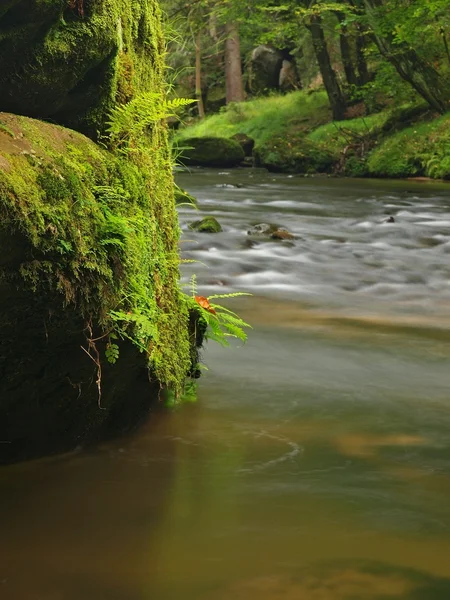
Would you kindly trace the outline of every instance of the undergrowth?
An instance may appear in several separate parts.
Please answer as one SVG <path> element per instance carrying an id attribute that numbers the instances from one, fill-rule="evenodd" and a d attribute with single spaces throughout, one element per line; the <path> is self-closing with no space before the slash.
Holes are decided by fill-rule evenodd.
<path id="1" fill-rule="evenodd" d="M 229 137 L 237 133 L 245 133 L 254 139 L 257 144 L 262 144 L 275 135 L 280 135 L 293 128 L 315 127 L 329 120 L 329 106 L 326 93 L 321 91 L 310 94 L 302 91 L 297 91 L 282 96 L 278 95 L 255 99 L 242 103 L 233 103 L 229 105 L 219 113 L 207 117 L 178 131 L 177 137 L 181 140 L 185 137 L 201 137 L 213 135 L 221 137 Z"/>
<path id="2" fill-rule="evenodd" d="M 382 177 L 400 177 L 425 176 L 436 178 L 450 179 L 450 112 L 443 116 L 430 122 L 420 123 L 407 128 L 386 139 L 373 151 L 368 160 L 368 167 L 371 175 Z"/>

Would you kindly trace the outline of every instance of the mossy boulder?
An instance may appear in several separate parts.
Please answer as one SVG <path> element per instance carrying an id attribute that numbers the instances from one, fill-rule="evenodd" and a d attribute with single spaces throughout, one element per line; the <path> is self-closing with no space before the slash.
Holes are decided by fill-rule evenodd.
<path id="1" fill-rule="evenodd" d="M 255 145 L 255 140 L 246 134 L 242 133 L 237 133 L 230 137 L 240 144 L 243 150 L 246 157 L 252 157 L 253 149 Z"/>
<path id="2" fill-rule="evenodd" d="M 277 172 L 300 173 L 302 174 L 320 172 L 330 172 L 335 161 L 335 157 L 325 148 L 303 137 L 279 136 L 275 136 L 264 143 L 256 147 L 253 152 L 256 166 L 265 167 L 270 171 Z"/>
<path id="3" fill-rule="evenodd" d="M 189 225 L 189 229 L 203 233 L 218 233 L 222 231 L 222 228 L 220 224 L 213 216 L 208 216 L 200 220 L 194 222 Z"/>
<path id="4" fill-rule="evenodd" d="M 184 138 L 178 142 L 178 146 L 182 147 L 180 161 L 185 164 L 189 165 L 193 165 L 217 167 L 231 167 L 239 165 L 243 160 L 245 156 L 244 152 L 240 144 L 236 141 L 231 139 L 219 137 L 194 137 L 192 138 Z"/>
<path id="5" fill-rule="evenodd" d="M 101 148 L 80 133 L 25 117 L 0 113 L 0 441 L 0 463 L 66 449 L 131 428 L 158 400 L 163 378 L 161 368 L 169 373 L 166 384 L 175 388 L 177 379 L 196 369 L 198 332 L 178 286 L 178 232 L 170 161 L 161 162 L 167 151 L 154 157 L 153 174 Z M 117 364 L 109 364 L 107 357 L 114 358 L 118 351 Z"/>
<path id="6" fill-rule="evenodd" d="M 126 102 L 142 91 L 155 91 L 154 83 L 163 67 L 163 47 L 158 6 L 155 0 L 95 0 L 71 2 L 64 0 L 6 0 L 0 8 L 0 110 L 51 120 L 95 137 L 104 131 L 109 112 L 117 102 Z"/>

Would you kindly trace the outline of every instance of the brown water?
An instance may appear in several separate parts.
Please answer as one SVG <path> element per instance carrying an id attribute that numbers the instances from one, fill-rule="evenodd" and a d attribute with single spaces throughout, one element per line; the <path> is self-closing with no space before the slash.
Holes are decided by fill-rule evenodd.
<path id="1" fill-rule="evenodd" d="M 225 232 L 214 237 L 186 234 L 185 252 L 206 263 L 214 256 L 214 278 L 201 263 L 185 270 L 198 270 L 200 292 L 232 287 L 239 288 L 241 276 L 257 294 L 233 304 L 254 326 L 248 344 L 228 350 L 209 345 L 203 357 L 208 369 L 200 383 L 198 403 L 156 415 L 134 436 L 84 452 L 0 469 L 0 599 L 7 600 L 448 600 L 450 596 L 450 337 L 446 246 L 450 239 L 448 188 L 421 187 L 389 182 L 314 182 L 262 176 L 252 188 L 215 188 L 217 181 L 248 181 L 249 173 L 224 175 L 206 172 L 184 177 L 182 183 L 222 215 Z M 245 247 L 247 223 L 282 219 L 299 237 L 293 245 L 255 240 L 256 246 Z M 397 211 L 398 229 L 381 230 L 376 227 L 387 209 Z M 243 189 L 262 205 L 232 206 Z M 286 275 L 285 286 L 267 285 L 268 270 L 275 281 Z M 281 214 L 264 205 L 285 198 Z M 407 201 L 413 206 L 393 209 L 384 205 Z M 306 206 L 295 206 L 295 193 Z M 183 210 L 182 223 L 192 218 Z M 371 257 L 377 266 L 366 267 Z"/>

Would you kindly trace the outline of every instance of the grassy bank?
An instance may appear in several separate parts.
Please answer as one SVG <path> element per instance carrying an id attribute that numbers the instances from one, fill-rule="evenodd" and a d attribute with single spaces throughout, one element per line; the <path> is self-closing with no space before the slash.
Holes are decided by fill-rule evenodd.
<path id="1" fill-rule="evenodd" d="M 324 91 L 308 92 L 297 91 L 286 95 L 255 99 L 244 103 L 229 105 L 225 111 L 184 127 L 176 134 L 179 140 L 190 137 L 214 136 L 229 137 L 237 133 L 243 133 L 255 139 L 254 156 L 257 164 L 273 171 L 305 173 L 325 172 L 351 176 L 394 177 L 415 177 L 422 176 L 450 179 L 450 113 L 443 116 L 434 115 L 423 105 L 404 105 L 369 115 L 333 123 L 326 95 Z"/>

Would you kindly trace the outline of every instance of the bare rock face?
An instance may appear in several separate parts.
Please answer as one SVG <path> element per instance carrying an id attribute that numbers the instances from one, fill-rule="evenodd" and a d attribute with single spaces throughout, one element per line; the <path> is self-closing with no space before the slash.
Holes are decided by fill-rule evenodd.
<path id="1" fill-rule="evenodd" d="M 300 79 L 295 63 L 292 61 L 287 60 L 283 60 L 281 68 L 279 75 L 279 87 L 281 91 L 287 92 L 302 88 Z"/>
<path id="2" fill-rule="evenodd" d="M 283 56 L 281 52 L 267 45 L 260 45 L 253 50 L 249 64 L 249 71 L 248 88 L 250 93 L 255 94 L 262 94 L 273 89 L 278 89 L 279 85 L 280 72 L 283 61 Z"/>

